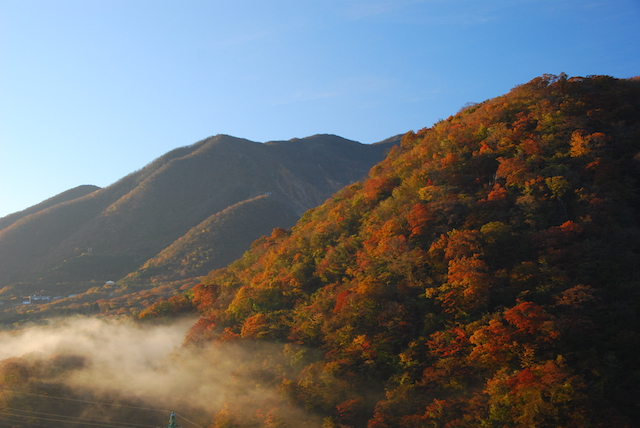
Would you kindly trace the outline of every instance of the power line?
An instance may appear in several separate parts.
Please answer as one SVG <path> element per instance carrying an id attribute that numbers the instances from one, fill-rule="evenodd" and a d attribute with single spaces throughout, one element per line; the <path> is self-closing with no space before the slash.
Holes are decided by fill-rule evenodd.
<path id="1" fill-rule="evenodd" d="M 2 387 L 3 390 L 11 392 L 40 397 L 57 399 L 61 400 L 103 405 L 119 407 L 135 409 L 152 411 L 165 412 L 171 411 L 167 409 L 152 408 L 148 408 L 144 407 L 134 406 L 112 403 L 101 402 L 89 400 L 76 399 L 63 397 L 52 395 L 47 395 L 39 394 L 23 391 L 15 390 L 7 388 Z"/>
<path id="2" fill-rule="evenodd" d="M 189 423 L 193 424 L 194 425 L 199 428 L 204 428 L 199 425 L 191 421 L 183 416 L 179 415 L 179 414 L 174 412 L 174 414 L 182 419 L 183 419 Z"/>
<path id="3" fill-rule="evenodd" d="M 0 414 L 4 415 L 17 417 L 21 418 L 25 418 L 29 417 L 34 419 L 44 421 L 61 422 L 72 423 L 76 422 L 81 423 L 85 425 L 107 428 L 135 428 L 135 427 L 124 425 L 110 425 L 106 423 L 99 424 L 97 423 L 76 421 L 68 419 L 51 418 L 47 418 L 38 416 L 27 416 L 19 414 L 13 413 L 4 412 L 0 412 Z M 157 426 L 149 426 L 155 428 Z M 22 421 L 24 424 L 24 419 Z M 103 422 L 108 422 L 107 420 Z"/>
<path id="4" fill-rule="evenodd" d="M 146 427 L 155 428 L 155 425 L 150 425 L 133 423 L 129 423 L 114 421 L 106 421 L 102 419 L 88 418 L 47 413 L 27 410 L 23 410 L 9 407 L 5 407 L 4 410 L 11 410 L 15 412 L 29 413 L 38 415 L 51 416 L 61 418 L 65 418 L 70 419 L 70 422 L 75 421 L 103 422 L 108 422 L 111 424 L 118 424 L 130 426 L 134 427 Z M 22 414 L 17 416 L 23 416 Z"/>
<path id="5" fill-rule="evenodd" d="M 0 387 L 5 391 L 33 396 L 68 401 L 102 405 L 141 410 L 161 412 L 170 412 L 166 409 L 152 408 L 111 403 L 88 400 L 76 399 L 63 397 L 52 395 L 46 395 L 33 393 L 25 391 L 16 390 L 4 387 Z M 189 423 L 199 428 L 204 428 L 183 416 L 174 412 L 176 416 L 177 416 Z M 66 418 L 74 418 L 61 415 L 48 414 L 34 411 L 33 413 Z M 151 427 L 155 428 L 155 426 L 138 424 L 128 424 L 140 427 Z M 6 409 L 25 412 L 31 412 L 17 409 L 7 408 Z M 75 418 L 81 420 L 81 419 L 92 420 L 88 418 Z M 126 428 L 122 426 L 118 427 L 110 426 L 116 428 Z M 104 422 L 101 420 L 93 420 L 96 421 Z M 109 425 L 99 425 L 107 427 Z M 20 417 L 24 415 L 16 415 Z M 114 422 L 110 421 L 108 422 L 112 423 Z"/>
<path id="6" fill-rule="evenodd" d="M 0 424 L 4 426 L 12 426 L 16 423 L 23 424 L 24 420 L 8 418 L 3 418 L 1 419 L 0 420 Z M 33 427 L 54 428 L 60 428 L 58 427 L 53 427 L 50 425 L 45 425 L 34 423 L 30 423 L 29 425 Z"/>

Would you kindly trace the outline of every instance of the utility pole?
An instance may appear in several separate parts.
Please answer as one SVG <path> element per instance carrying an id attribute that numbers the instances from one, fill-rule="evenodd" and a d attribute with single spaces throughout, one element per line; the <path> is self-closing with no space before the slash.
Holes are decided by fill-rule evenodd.
<path id="1" fill-rule="evenodd" d="M 172 411 L 170 417 L 169 425 L 168 425 L 163 428 L 183 428 L 176 424 L 175 417 L 175 413 L 176 412 Z"/>

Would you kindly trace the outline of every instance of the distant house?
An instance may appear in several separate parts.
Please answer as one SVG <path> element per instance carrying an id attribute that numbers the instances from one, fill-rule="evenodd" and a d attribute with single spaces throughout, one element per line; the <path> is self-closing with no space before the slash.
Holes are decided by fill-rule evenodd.
<path id="1" fill-rule="evenodd" d="M 115 282 L 113 281 L 108 280 L 110 281 L 106 281 L 105 285 L 115 285 Z"/>

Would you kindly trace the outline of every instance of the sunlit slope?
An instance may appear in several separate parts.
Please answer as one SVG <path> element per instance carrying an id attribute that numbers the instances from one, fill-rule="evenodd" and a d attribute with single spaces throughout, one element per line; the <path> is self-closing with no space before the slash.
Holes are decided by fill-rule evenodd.
<path id="1" fill-rule="evenodd" d="M 297 215 L 322 202 L 338 189 L 365 176 L 369 168 L 382 158 L 389 144 L 366 145 L 329 135 L 317 136 L 286 142 L 258 143 L 219 134 L 190 146 L 174 150 L 141 169 L 110 186 L 66 203 L 53 206 L 27 217 L 0 231 L 0 286 L 22 281 L 39 281 L 45 284 L 55 282 L 119 279 L 161 251 L 202 221 L 234 204 L 268 193 L 287 206 Z M 286 218 L 283 226 L 290 225 L 290 218 Z"/>
<path id="2" fill-rule="evenodd" d="M 470 107 L 428 129 L 408 134 L 383 162 L 373 168 L 367 181 L 346 188 L 322 205 L 306 213 L 291 231 L 277 230 L 228 267 L 214 272 L 188 295 L 203 315 L 187 337 L 189 342 L 243 342 L 253 340 L 283 342 L 287 371 L 274 364 L 267 382 L 278 386 L 282 399 L 257 411 L 251 423 L 240 404 L 229 401 L 213 426 L 246 426 L 274 424 L 293 426 L 282 406 L 293 404 L 324 420 L 323 426 L 391 427 L 444 426 L 605 426 L 628 427 L 640 425 L 640 363 L 636 355 L 640 347 L 640 193 L 640 79 L 621 80 L 603 76 L 570 79 L 563 75 L 537 78 L 503 96 Z"/>

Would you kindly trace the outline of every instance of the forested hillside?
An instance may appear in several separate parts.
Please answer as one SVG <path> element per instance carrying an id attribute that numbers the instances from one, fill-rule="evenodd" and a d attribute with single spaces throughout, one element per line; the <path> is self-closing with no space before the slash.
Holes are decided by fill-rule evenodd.
<path id="1" fill-rule="evenodd" d="M 227 268 L 213 272 L 187 295 L 203 316 L 187 336 L 187 343 L 228 342 L 281 342 L 284 366 L 265 360 L 263 383 L 279 390 L 279 397 L 249 414 L 241 403 L 228 402 L 218 413 L 212 427 L 253 426 L 298 426 L 287 409 L 302 408 L 325 427 L 631 427 L 640 425 L 640 326 L 640 245 L 638 181 L 640 177 L 640 80 L 593 76 L 587 78 L 546 75 L 514 89 L 509 94 L 469 107 L 428 129 L 406 134 L 400 146 L 372 171 L 367 181 L 350 185 L 320 207 L 308 211 L 291 231 L 276 229 L 271 236 L 255 242 L 251 251 Z M 171 313 L 171 300 L 155 306 L 155 315 Z M 178 309 L 184 297 L 172 299 Z"/>

